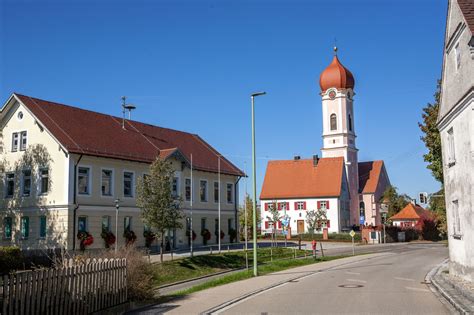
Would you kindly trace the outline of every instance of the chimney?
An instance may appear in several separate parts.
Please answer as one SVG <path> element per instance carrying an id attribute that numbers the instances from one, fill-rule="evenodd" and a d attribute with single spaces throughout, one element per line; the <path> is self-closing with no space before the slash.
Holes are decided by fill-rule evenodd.
<path id="1" fill-rule="evenodd" d="M 313 165 L 315 168 L 318 164 L 319 160 L 319 156 L 317 155 L 313 155 Z"/>
<path id="2" fill-rule="evenodd" d="M 295 155 L 294 157 L 294 161 L 297 161 L 301 159 L 302 158 L 298 155 Z"/>

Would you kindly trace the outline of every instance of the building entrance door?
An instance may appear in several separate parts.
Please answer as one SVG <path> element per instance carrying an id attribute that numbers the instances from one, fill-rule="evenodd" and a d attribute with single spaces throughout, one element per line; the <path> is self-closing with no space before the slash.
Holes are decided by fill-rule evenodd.
<path id="1" fill-rule="evenodd" d="M 300 234 L 304 234 L 304 220 L 298 220 L 297 223 L 297 233 Z"/>

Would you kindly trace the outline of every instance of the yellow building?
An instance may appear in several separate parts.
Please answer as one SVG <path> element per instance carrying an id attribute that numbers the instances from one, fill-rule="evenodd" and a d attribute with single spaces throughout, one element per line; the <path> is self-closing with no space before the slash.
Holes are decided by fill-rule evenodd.
<path id="1" fill-rule="evenodd" d="M 207 228 L 211 233 L 209 244 L 217 243 L 219 204 L 221 211 L 220 226 L 225 235 L 221 242 L 229 242 L 229 229 L 237 230 L 238 182 L 244 173 L 197 135 L 155 126 L 17 94 L 12 94 L 0 111 L 3 185 L 0 209 L 0 246 L 16 245 L 24 249 L 41 249 L 52 248 L 79 249 L 78 231 L 86 231 L 94 237 L 94 243 L 87 248 L 105 248 L 105 243 L 101 236 L 102 230 L 116 231 L 118 247 L 125 244 L 124 231 L 129 229 L 137 235 L 137 246 L 145 246 L 144 233 L 145 227 L 135 200 L 137 179 L 148 173 L 149 164 L 159 157 L 172 161 L 175 169 L 172 191 L 182 198 L 182 205 L 185 216 L 189 218 L 192 206 L 193 231 L 197 234 L 195 245 L 202 244 L 201 230 Z M 184 230 L 169 231 L 168 236 L 173 247 L 188 247 L 189 240 Z M 193 171 L 191 176 L 191 158 Z M 188 218 L 184 226 L 189 225 Z"/>

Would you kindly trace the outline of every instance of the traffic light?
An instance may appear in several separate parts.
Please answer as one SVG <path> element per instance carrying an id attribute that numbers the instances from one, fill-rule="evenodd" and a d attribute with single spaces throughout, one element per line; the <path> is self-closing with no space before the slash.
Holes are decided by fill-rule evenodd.
<path id="1" fill-rule="evenodd" d="M 426 192 L 421 192 L 423 193 L 419 193 L 419 196 L 420 204 L 427 204 L 428 202 L 428 196 Z"/>

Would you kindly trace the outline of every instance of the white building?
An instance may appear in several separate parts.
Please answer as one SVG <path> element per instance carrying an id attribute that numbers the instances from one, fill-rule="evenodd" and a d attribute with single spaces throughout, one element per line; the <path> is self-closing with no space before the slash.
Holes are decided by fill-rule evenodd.
<path id="1" fill-rule="evenodd" d="M 13 93 L 0 111 L 2 155 L 2 195 L 0 207 L 0 246 L 16 245 L 24 249 L 39 249 L 52 248 L 79 249 L 77 235 L 79 231 L 89 232 L 94 238 L 94 243 L 88 248 L 104 248 L 105 244 L 101 237 L 102 231 L 118 232 L 116 236 L 119 247 L 125 243 L 124 231 L 133 231 L 137 237 L 136 245 L 145 246 L 144 232 L 145 227 L 136 204 L 136 185 L 140 177 L 146 175 L 150 164 L 158 157 L 172 162 L 175 172 L 172 187 L 173 193 L 181 197 L 184 213 L 189 219 L 193 199 L 193 214 L 192 227 L 197 236 L 195 242 L 196 246 L 202 244 L 201 230 L 208 229 L 211 233 L 209 244 L 217 243 L 218 227 L 226 235 L 220 242 L 229 242 L 230 229 L 237 230 L 238 192 L 238 183 L 243 173 L 229 161 L 197 135 L 141 123 L 91 111 Z M 186 247 L 190 243 L 184 229 L 167 232 L 172 247 Z M 219 204 L 221 209 L 221 221 L 217 221 Z M 118 198 L 119 212 L 116 218 L 116 202 Z M 191 177 L 191 158 L 193 163 L 193 177 Z"/>
<path id="2" fill-rule="evenodd" d="M 299 159 L 279 161 L 269 161 L 260 197 L 261 203 L 262 227 L 263 231 L 269 226 L 265 205 L 275 202 L 285 207 L 291 218 L 291 234 L 307 232 L 307 228 L 305 220 L 306 214 L 305 210 L 326 209 L 329 222 L 329 232 L 339 232 L 350 229 L 354 225 L 381 225 L 380 204 L 380 199 L 383 193 L 390 183 L 383 161 L 358 162 L 358 150 L 356 146 L 356 136 L 354 120 L 354 89 L 355 81 L 351 72 L 343 66 L 336 55 L 330 65 L 320 75 L 320 85 L 322 100 L 322 116 L 323 138 L 322 159 L 315 156 L 307 161 Z M 301 211 L 301 205 L 306 208 Z"/>
<path id="3" fill-rule="evenodd" d="M 466 0 L 449 0 L 445 38 L 442 81 L 441 100 L 438 119 L 438 126 L 440 133 L 442 145 L 444 183 L 449 243 L 450 273 L 474 281 L 474 36 L 474 6 L 472 1 Z"/>

